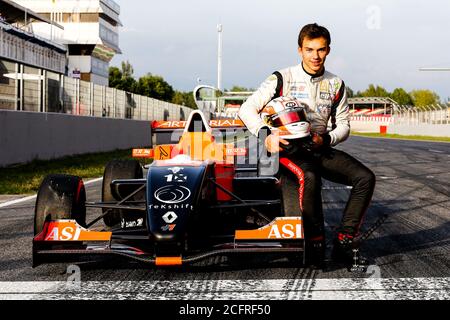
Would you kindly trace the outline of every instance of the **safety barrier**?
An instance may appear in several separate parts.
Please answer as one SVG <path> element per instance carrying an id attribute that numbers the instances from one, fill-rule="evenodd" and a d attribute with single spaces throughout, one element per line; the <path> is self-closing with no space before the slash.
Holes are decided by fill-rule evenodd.
<path id="1" fill-rule="evenodd" d="M 151 121 L 77 116 L 66 114 L 0 110 L 0 167 L 28 162 L 36 159 L 47 160 L 70 155 L 111 151 L 117 149 L 122 149 L 146 147 L 151 145 Z"/>

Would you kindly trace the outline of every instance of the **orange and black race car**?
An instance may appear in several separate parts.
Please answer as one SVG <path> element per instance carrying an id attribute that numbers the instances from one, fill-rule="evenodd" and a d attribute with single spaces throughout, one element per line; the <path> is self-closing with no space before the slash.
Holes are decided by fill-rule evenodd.
<path id="1" fill-rule="evenodd" d="M 151 165 L 143 165 L 137 160 L 114 160 L 108 163 L 104 171 L 101 202 L 86 202 L 86 194 L 83 182 L 79 177 L 59 174 L 48 175 L 42 182 L 36 199 L 33 247 L 33 266 L 45 263 L 78 260 L 89 255 L 116 255 L 159 266 L 192 264 L 211 257 L 248 254 L 284 256 L 300 265 L 305 263 L 305 243 L 301 216 L 290 216 L 284 212 L 283 200 L 292 195 L 283 195 L 274 167 L 279 163 L 278 159 L 270 159 L 239 120 L 215 120 L 207 121 L 201 112 L 193 111 L 187 121 L 161 121 L 152 123 L 153 149 L 135 149 L 132 154 L 136 158 L 153 158 Z M 99 215 L 90 222 L 86 222 L 86 208 L 98 208 Z"/>

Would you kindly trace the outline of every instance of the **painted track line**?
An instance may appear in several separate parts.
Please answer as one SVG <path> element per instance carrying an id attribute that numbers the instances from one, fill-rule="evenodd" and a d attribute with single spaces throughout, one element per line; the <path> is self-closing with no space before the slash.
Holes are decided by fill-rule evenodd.
<path id="1" fill-rule="evenodd" d="M 22 198 L 10 201 L 0 204 L 0 208 L 7 207 L 16 204 L 24 202 L 35 199 L 37 197 L 36 193 L 35 195 L 29 196 Z M 104 178 L 100 177 L 102 178 L 96 178 L 88 181 L 84 183 L 84 185 L 88 185 L 102 180 Z"/>

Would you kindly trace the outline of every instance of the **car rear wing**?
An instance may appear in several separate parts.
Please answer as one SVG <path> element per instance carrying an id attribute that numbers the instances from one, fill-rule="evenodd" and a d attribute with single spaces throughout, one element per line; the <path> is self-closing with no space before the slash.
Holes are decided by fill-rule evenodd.
<path id="1" fill-rule="evenodd" d="M 169 158 L 175 145 L 179 143 L 181 137 L 186 130 L 186 126 L 192 125 L 186 121 L 152 121 L 151 125 L 152 131 L 152 149 L 133 149 L 133 158 L 142 158 L 165 159 Z M 204 125 L 208 128 L 197 129 L 198 131 L 207 130 L 214 137 L 214 141 L 218 143 L 225 143 L 227 146 L 225 151 L 227 156 L 245 156 L 248 152 L 248 143 L 241 141 L 252 136 L 241 120 L 235 119 L 218 119 L 207 121 L 203 117 Z M 201 127 L 201 121 L 195 122 Z"/>
<path id="2" fill-rule="evenodd" d="M 245 127 L 244 123 L 238 119 L 217 119 L 215 120 L 210 120 L 208 125 L 212 128 L 221 129 L 239 127 Z M 180 129 L 184 129 L 187 121 L 152 121 L 152 129 L 156 130 L 173 129 L 171 130 Z"/>
<path id="3" fill-rule="evenodd" d="M 180 153 L 179 151 L 184 142 L 189 141 L 197 141 L 201 147 L 202 140 L 209 136 L 208 141 L 203 145 L 205 149 L 200 152 L 198 157 L 193 158 L 202 159 L 207 158 L 214 161 L 219 161 L 223 160 L 227 163 L 234 163 L 236 167 L 236 172 L 246 172 L 253 175 L 261 168 L 261 161 L 268 162 L 263 167 L 273 167 L 273 163 L 276 159 L 269 158 L 270 163 L 261 158 L 262 154 L 267 153 L 264 147 L 258 140 L 246 127 L 240 119 L 218 119 L 207 121 L 201 112 L 196 110 L 191 113 L 187 121 L 154 121 L 151 123 L 152 133 L 152 149 L 133 149 L 133 158 L 151 158 L 155 160 L 167 160 Z M 215 148 L 210 157 L 208 157 L 209 151 L 208 142 L 210 138 Z M 191 154 L 188 147 L 182 154 Z M 192 136 L 187 139 L 180 139 L 187 134 Z"/>
<path id="4" fill-rule="evenodd" d="M 152 121 L 151 125 L 152 131 L 152 145 L 171 144 L 177 143 L 183 132 L 188 121 Z M 242 121 L 237 119 L 218 119 L 218 120 L 209 120 L 209 126 L 211 129 L 213 134 L 216 138 L 224 137 L 228 134 L 229 135 L 234 133 L 237 131 L 242 131 L 244 135 L 248 131 Z"/>

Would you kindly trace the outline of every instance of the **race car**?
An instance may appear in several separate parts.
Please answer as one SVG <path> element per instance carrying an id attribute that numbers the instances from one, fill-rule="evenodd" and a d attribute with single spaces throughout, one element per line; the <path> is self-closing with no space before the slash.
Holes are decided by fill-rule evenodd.
<path id="1" fill-rule="evenodd" d="M 215 256 L 233 256 L 253 254 L 263 256 L 271 255 L 287 257 L 299 265 L 304 265 L 307 257 L 302 216 L 291 216 L 285 209 L 286 205 L 295 194 L 288 194 L 282 191 L 280 180 L 273 168 L 279 159 L 271 159 L 239 120 L 207 120 L 201 111 L 196 110 L 191 113 L 187 121 L 153 121 L 152 126 L 152 149 L 134 149 L 133 155 L 136 159 L 110 161 L 105 167 L 102 186 L 102 200 L 97 202 L 86 202 L 85 186 L 81 178 L 63 174 L 51 174 L 44 179 L 38 192 L 35 209 L 33 249 L 33 267 L 46 263 L 79 260 L 89 256 L 115 255 L 158 266 L 176 266 L 193 264 Z M 98 216 L 90 222 L 86 222 L 86 208 L 97 208 Z M 142 165 L 138 158 L 154 158 L 150 165 Z"/>

